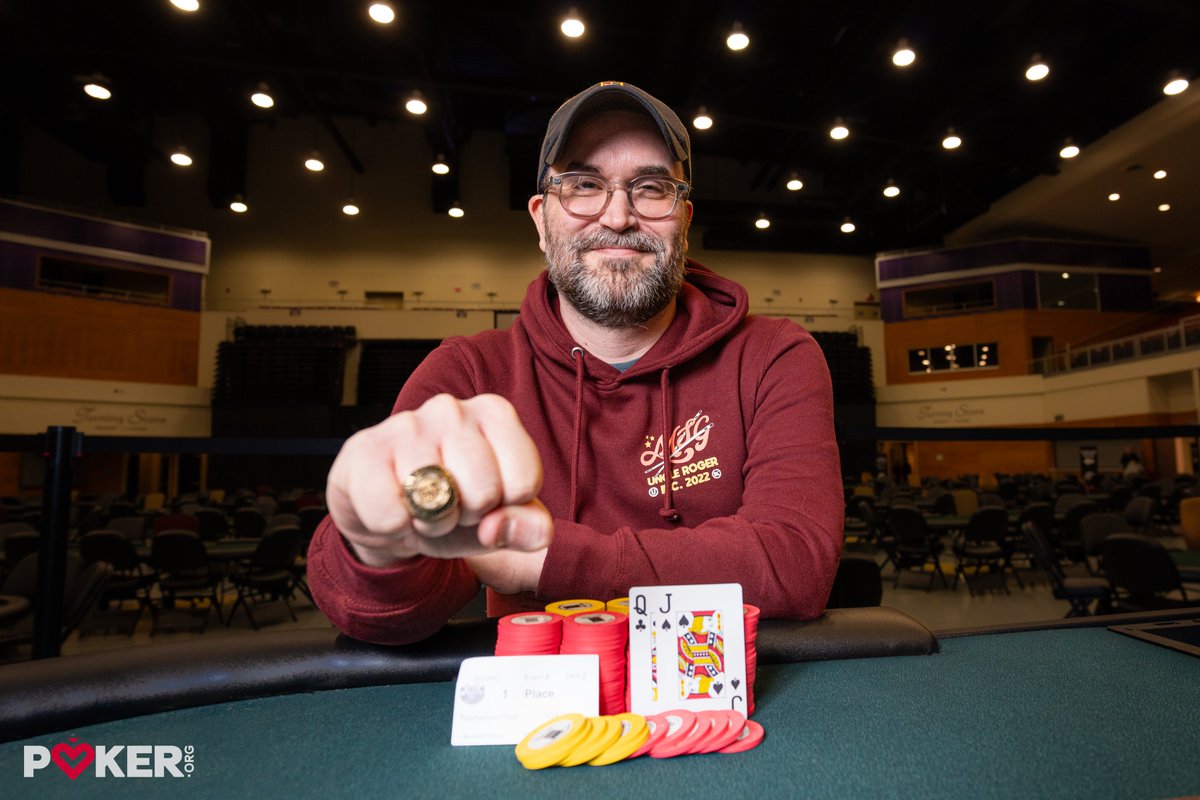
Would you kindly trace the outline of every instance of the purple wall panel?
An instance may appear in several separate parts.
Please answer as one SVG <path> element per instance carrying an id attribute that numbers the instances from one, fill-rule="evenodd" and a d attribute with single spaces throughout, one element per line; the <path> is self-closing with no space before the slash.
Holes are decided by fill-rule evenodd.
<path id="1" fill-rule="evenodd" d="M 884 322 L 897 322 L 903 320 L 903 290 L 899 288 L 885 288 L 880 291 L 881 317 Z"/>
<path id="2" fill-rule="evenodd" d="M 202 266 L 207 265 L 207 242 L 164 231 L 155 231 L 62 213 L 47 209 L 0 203 L 0 230 L 18 232 L 25 235 L 170 259 Z"/>
<path id="3" fill-rule="evenodd" d="M 1116 267 L 1148 270 L 1152 267 L 1148 248 L 1136 246 L 1029 240 L 1010 240 L 932 252 L 883 258 L 878 262 L 879 280 L 887 280 L 989 266 L 1024 263 L 1058 264 L 1085 267 Z"/>
<path id="4" fill-rule="evenodd" d="M 28 290 L 35 289 L 37 249 L 28 246 L 7 242 L 0 241 L 0 286 L 8 288 Z"/>
<path id="5" fill-rule="evenodd" d="M 192 311 L 201 311 L 202 302 L 203 276 L 192 273 L 173 273 L 171 307 L 176 309 Z"/>

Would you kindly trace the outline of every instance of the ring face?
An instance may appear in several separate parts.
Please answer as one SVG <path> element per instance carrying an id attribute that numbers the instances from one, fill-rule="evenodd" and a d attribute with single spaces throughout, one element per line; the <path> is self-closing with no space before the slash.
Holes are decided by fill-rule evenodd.
<path id="1" fill-rule="evenodd" d="M 458 492 L 452 476 L 440 466 L 430 465 L 416 470 L 405 478 L 402 485 L 405 500 L 413 517 L 424 522 L 434 522 L 448 515 L 458 504 Z"/>

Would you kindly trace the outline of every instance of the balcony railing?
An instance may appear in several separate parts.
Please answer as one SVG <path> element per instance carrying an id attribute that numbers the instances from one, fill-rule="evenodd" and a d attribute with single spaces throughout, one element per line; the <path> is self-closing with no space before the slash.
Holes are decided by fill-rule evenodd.
<path id="1" fill-rule="evenodd" d="M 1185 318 L 1169 327 L 1144 332 L 1131 336 L 1074 349 L 1069 346 L 1062 352 L 1031 361 L 1030 373 L 1048 375 L 1121 363 L 1151 356 L 1200 347 L 1200 315 Z"/>

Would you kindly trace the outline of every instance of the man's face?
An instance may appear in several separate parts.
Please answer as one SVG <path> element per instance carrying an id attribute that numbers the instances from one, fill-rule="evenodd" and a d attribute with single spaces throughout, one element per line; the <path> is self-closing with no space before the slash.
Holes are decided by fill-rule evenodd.
<path id="1" fill-rule="evenodd" d="M 605 327 L 628 327 L 644 324 L 670 304 L 682 285 L 691 203 L 680 201 L 670 218 L 650 221 L 635 216 L 623 185 L 614 191 L 608 206 L 597 219 L 579 219 L 568 215 L 553 192 L 531 198 L 529 209 L 539 233 L 539 245 L 545 254 L 549 277 L 562 298 L 586 318 Z M 654 123 L 644 115 L 622 111 L 601 113 L 577 124 L 551 174 L 581 171 L 594 173 L 610 180 L 627 180 L 660 171 L 682 180 L 682 166 L 674 160 Z"/>

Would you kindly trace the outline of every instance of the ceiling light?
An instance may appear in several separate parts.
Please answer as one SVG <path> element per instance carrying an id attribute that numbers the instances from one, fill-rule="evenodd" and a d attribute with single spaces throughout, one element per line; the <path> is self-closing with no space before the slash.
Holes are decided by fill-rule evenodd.
<path id="1" fill-rule="evenodd" d="M 1041 80 L 1048 76 L 1050 70 L 1047 64 L 1045 64 L 1039 54 L 1033 56 L 1030 65 L 1025 72 L 1025 76 L 1028 80 L 1036 82 Z"/>
<path id="2" fill-rule="evenodd" d="M 193 160 L 184 147 L 178 147 L 171 154 L 169 158 L 172 163 L 178 166 L 185 167 L 193 165 Z"/>
<path id="3" fill-rule="evenodd" d="M 699 130 L 709 130 L 713 125 L 713 120 L 706 110 L 705 106 L 701 106 L 693 120 L 694 127 Z"/>
<path id="4" fill-rule="evenodd" d="M 393 8 L 389 3 L 378 2 L 372 4 L 368 10 L 368 14 L 371 19 L 377 23 L 386 25 L 395 21 L 395 12 Z"/>
<path id="5" fill-rule="evenodd" d="M 198 11 L 200 6 L 199 0 L 169 0 L 170 3 L 176 8 L 181 11 L 190 13 Z"/>
<path id="6" fill-rule="evenodd" d="M 586 29 L 585 25 L 578 12 L 575 8 L 571 8 L 568 13 L 567 17 L 561 22 L 560 29 L 563 34 L 569 38 L 578 38 L 582 36 Z"/>
<path id="7" fill-rule="evenodd" d="M 105 81 L 99 78 L 94 78 L 86 83 L 83 87 L 84 93 L 93 98 L 99 100 L 107 100 L 111 98 L 112 94 Z"/>
<path id="8" fill-rule="evenodd" d="M 830 137 L 835 140 L 845 140 L 849 135 L 849 129 L 845 125 L 842 119 L 840 117 L 835 120 L 834 126 L 830 129 L 829 134 Z"/>
<path id="9" fill-rule="evenodd" d="M 1108 200 L 1112 202 L 1117 202 L 1120 198 L 1120 193 L 1115 192 L 1108 194 Z"/>
<path id="10" fill-rule="evenodd" d="M 924 366 L 930 366 L 930 360 L 928 359 L 922 359 L 921 364 Z"/>
<path id="11" fill-rule="evenodd" d="M 447 212 L 450 217 L 455 218 L 462 218 L 466 213 L 457 200 L 449 207 Z"/>
<path id="12" fill-rule="evenodd" d="M 942 139 L 942 147 L 947 150 L 951 150 L 959 148 L 962 144 L 962 140 L 956 133 L 952 127 L 947 130 L 946 136 Z"/>
<path id="13" fill-rule="evenodd" d="M 1059 152 L 1060 157 L 1064 159 L 1070 159 L 1079 155 L 1080 149 L 1069 137 L 1064 144 L 1063 148 Z"/>
<path id="14" fill-rule="evenodd" d="M 1153 173 L 1153 178 L 1157 180 L 1165 179 L 1167 176 L 1167 171 L 1160 169 Z"/>
<path id="15" fill-rule="evenodd" d="M 798 173 L 792 171 L 786 184 L 786 188 L 790 191 L 800 191 L 805 186 Z"/>
<path id="16" fill-rule="evenodd" d="M 1172 73 L 1169 80 L 1163 87 L 1163 93 L 1170 96 L 1180 94 L 1188 88 L 1189 84 L 1188 80 L 1177 73 Z"/>
<path id="17" fill-rule="evenodd" d="M 1161 212 L 1165 212 L 1170 211 L 1171 207 L 1169 203 L 1162 203 L 1157 206 L 1157 210 Z"/>
<path id="18" fill-rule="evenodd" d="M 986 354 L 989 350 L 989 346 L 985 345 L 981 346 L 981 352 Z"/>
<path id="19" fill-rule="evenodd" d="M 1160 266 L 1155 266 L 1153 269 L 1153 273 L 1156 274 L 1160 274 L 1163 270 L 1164 269 Z"/>
<path id="20" fill-rule="evenodd" d="M 730 32 L 726 40 L 726 44 L 729 49 L 733 51 L 739 51 L 745 49 L 751 41 L 739 22 L 734 22 Z"/>
<path id="21" fill-rule="evenodd" d="M 246 204 L 242 195 L 238 194 L 234 198 L 229 205 L 230 210 L 236 213 L 241 214 L 248 212 L 248 205 Z"/>
<path id="22" fill-rule="evenodd" d="M 405 104 L 405 108 L 409 113 L 420 116 L 426 113 L 428 109 L 428 105 L 419 91 L 414 91 Z"/>
<path id="23" fill-rule="evenodd" d="M 309 170 L 313 172 L 319 172 L 325 169 L 325 165 L 317 152 L 313 152 L 304 162 L 304 166 Z"/>
<path id="24" fill-rule="evenodd" d="M 442 154 L 438 154 L 435 159 L 431 167 L 432 173 L 439 175 L 447 175 L 450 171 L 450 167 L 445 158 Z"/>
<path id="25" fill-rule="evenodd" d="M 883 195 L 888 198 L 894 198 L 900 195 L 901 191 L 899 186 L 890 178 L 882 191 Z"/>
<path id="26" fill-rule="evenodd" d="M 856 227 L 852 220 L 847 215 L 844 219 L 840 227 L 841 232 L 849 234 L 855 232 Z"/>
<path id="27" fill-rule="evenodd" d="M 771 224 L 771 222 L 764 213 L 760 213 L 755 222 L 755 227 L 760 230 L 765 230 L 769 228 Z"/>
<path id="28" fill-rule="evenodd" d="M 343 205 L 342 210 L 343 214 L 350 216 L 357 216 L 360 212 L 360 208 L 354 199 L 352 197 Z"/>
<path id="29" fill-rule="evenodd" d="M 1070 278 L 1070 273 L 1068 272 L 1062 272 L 1061 277 L 1065 280 Z"/>
<path id="30" fill-rule="evenodd" d="M 896 50 L 892 56 L 892 61 L 895 66 L 902 67 L 907 67 L 914 63 L 916 56 L 915 52 L 910 48 L 905 40 L 901 39 L 897 46 Z"/>
<path id="31" fill-rule="evenodd" d="M 250 98 L 252 103 L 257 107 L 265 109 L 272 108 L 275 102 L 272 96 L 269 92 L 267 85 L 260 83 L 256 92 L 252 94 Z"/>

